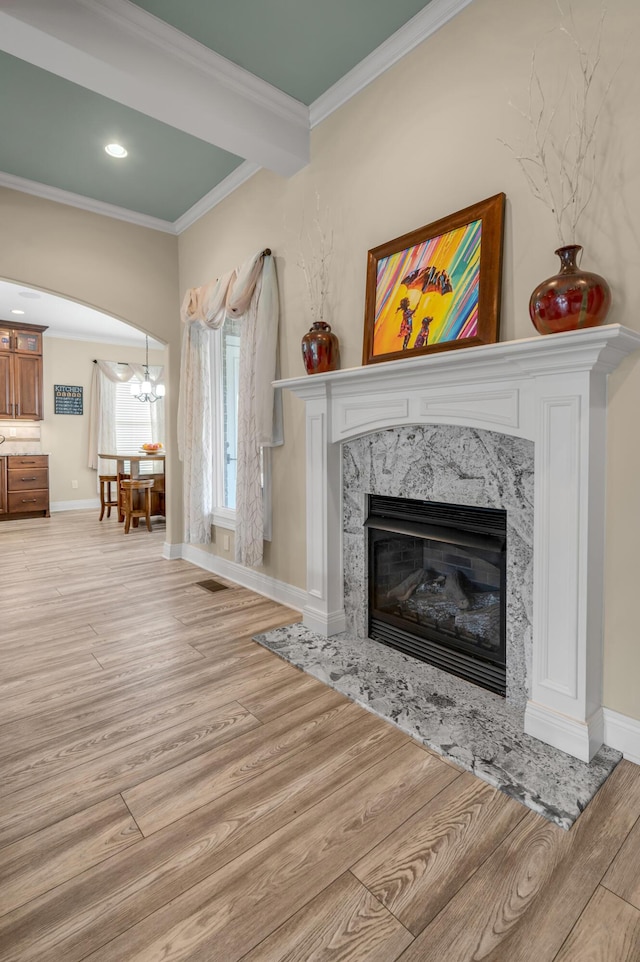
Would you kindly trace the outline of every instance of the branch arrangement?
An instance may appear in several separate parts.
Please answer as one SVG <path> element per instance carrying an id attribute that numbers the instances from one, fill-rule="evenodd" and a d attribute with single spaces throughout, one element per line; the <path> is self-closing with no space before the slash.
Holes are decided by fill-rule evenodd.
<path id="1" fill-rule="evenodd" d="M 603 108 L 613 81 L 613 75 L 604 88 L 599 83 L 601 68 L 601 46 L 606 10 L 602 10 L 593 38 L 586 48 L 578 38 L 571 7 L 568 16 L 569 26 L 560 23 L 559 32 L 568 42 L 573 54 L 573 70 L 569 68 L 556 102 L 551 102 L 538 68 L 537 49 L 533 52 L 528 90 L 529 94 L 527 111 L 516 108 L 529 126 L 529 146 L 521 152 L 502 141 L 514 155 L 534 196 L 549 208 L 554 215 L 560 245 L 575 241 L 577 226 L 593 195 L 596 181 L 597 166 L 596 135 Z M 559 106 L 567 106 L 565 94 L 569 97 L 569 119 L 565 123 L 559 111 Z M 565 16 L 558 4 L 561 16 Z"/>
<path id="2" fill-rule="evenodd" d="M 305 232 L 304 221 L 301 230 L 297 265 L 302 269 L 308 292 L 311 317 L 314 322 L 324 320 L 329 300 L 329 270 L 334 247 L 334 231 L 326 226 L 327 212 L 321 210 L 320 195 L 316 192 L 316 205 L 311 229 Z M 306 245 L 310 251 L 307 258 L 303 252 Z"/>

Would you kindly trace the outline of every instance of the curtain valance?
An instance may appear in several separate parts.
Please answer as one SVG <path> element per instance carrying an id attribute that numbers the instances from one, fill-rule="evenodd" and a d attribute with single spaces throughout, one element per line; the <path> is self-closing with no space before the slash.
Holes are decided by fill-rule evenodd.
<path id="1" fill-rule="evenodd" d="M 116 384 L 129 382 L 136 377 L 141 381 L 145 379 L 145 370 L 142 364 L 134 363 L 122 364 L 116 361 L 96 360 L 93 369 L 89 418 L 88 467 L 99 472 L 110 473 L 115 472 L 115 463 L 107 462 L 100 465 L 98 455 L 99 451 L 113 453 L 116 448 Z M 164 404 L 160 401 L 151 406 L 150 415 L 152 437 L 154 441 L 164 441 Z M 149 379 L 153 386 L 164 378 L 164 366 L 149 366 Z"/>
<path id="2" fill-rule="evenodd" d="M 141 381 L 145 380 L 145 369 L 144 365 L 137 363 L 124 363 L 112 361 L 98 360 L 94 361 L 98 368 L 107 379 L 113 382 L 128 382 L 136 377 Z M 153 386 L 164 379 L 164 366 L 152 366 L 150 365 L 148 369 L 149 375 L 149 380 Z"/>

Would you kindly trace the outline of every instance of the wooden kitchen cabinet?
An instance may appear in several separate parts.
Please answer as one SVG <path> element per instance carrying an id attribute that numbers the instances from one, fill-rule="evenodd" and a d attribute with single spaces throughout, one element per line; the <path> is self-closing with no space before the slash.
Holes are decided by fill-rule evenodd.
<path id="1" fill-rule="evenodd" d="M 0 509 L 0 521 L 20 517 L 50 516 L 49 497 L 48 455 L 9 455 L 1 460 L 6 461 L 6 502 L 7 508 L 4 515 Z"/>
<path id="2" fill-rule="evenodd" d="M 42 334 L 46 327 L 33 325 L 15 325 L 10 322 L 0 321 L 0 419 L 35 420 L 42 420 L 43 416 Z"/>
<path id="3" fill-rule="evenodd" d="M 7 513 L 8 509 L 7 490 L 7 457 L 0 457 L 0 518 Z"/>

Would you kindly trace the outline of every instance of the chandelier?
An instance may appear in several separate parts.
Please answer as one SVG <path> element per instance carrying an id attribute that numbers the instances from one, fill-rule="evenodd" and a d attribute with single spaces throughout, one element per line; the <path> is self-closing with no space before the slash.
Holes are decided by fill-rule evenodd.
<path id="1" fill-rule="evenodd" d="M 146 360 L 144 366 L 144 378 L 142 382 L 132 381 L 130 385 L 131 394 L 135 396 L 139 401 L 152 403 L 165 396 L 165 386 L 159 382 L 152 386 L 149 373 L 148 354 L 148 336 L 145 334 L 146 348 Z"/>

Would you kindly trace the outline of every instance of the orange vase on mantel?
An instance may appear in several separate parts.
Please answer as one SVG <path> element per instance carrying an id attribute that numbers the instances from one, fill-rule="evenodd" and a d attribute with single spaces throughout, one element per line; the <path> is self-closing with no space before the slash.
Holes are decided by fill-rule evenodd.
<path id="1" fill-rule="evenodd" d="M 313 322 L 311 329 L 302 337 L 302 355 L 307 374 L 325 373 L 337 370 L 339 366 L 339 342 L 337 336 L 332 332 L 329 324 L 323 321 Z"/>
<path id="2" fill-rule="evenodd" d="M 555 251 L 561 262 L 560 271 L 540 284 L 532 293 L 529 308 L 531 320 L 540 334 L 556 333 L 598 326 L 604 323 L 611 303 L 611 295 L 608 283 L 600 275 L 582 270 L 577 264 L 577 256 L 583 248 L 579 245 L 574 244 L 561 247 Z"/>

